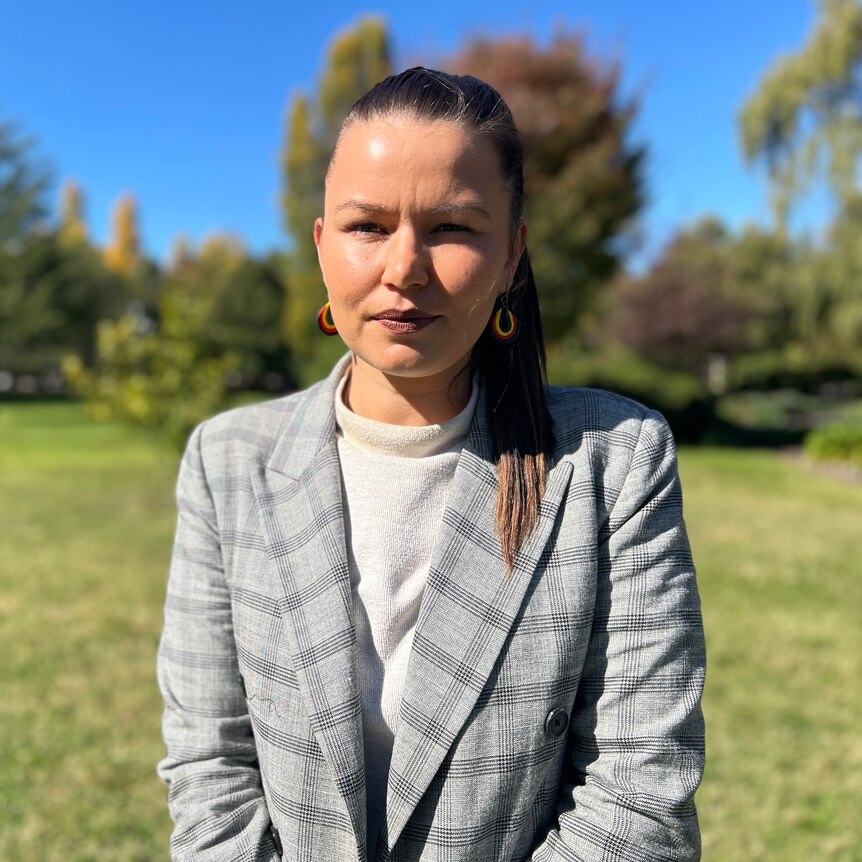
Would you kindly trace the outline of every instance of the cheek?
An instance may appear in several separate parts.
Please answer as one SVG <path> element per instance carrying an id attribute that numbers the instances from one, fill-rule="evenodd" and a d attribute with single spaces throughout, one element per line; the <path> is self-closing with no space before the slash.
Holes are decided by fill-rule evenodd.
<path id="1" fill-rule="evenodd" d="M 486 305 L 490 308 L 502 288 L 503 272 L 503 263 L 491 260 L 484 256 L 466 254 L 449 256 L 435 264 L 439 278 L 452 298 L 468 307 L 481 307 Z"/>
<path id="2" fill-rule="evenodd" d="M 367 246 L 342 243 L 329 243 L 322 246 L 321 267 L 324 273 L 330 297 L 346 304 L 353 302 L 360 298 L 369 281 L 374 278 L 375 267 L 373 250 Z"/>

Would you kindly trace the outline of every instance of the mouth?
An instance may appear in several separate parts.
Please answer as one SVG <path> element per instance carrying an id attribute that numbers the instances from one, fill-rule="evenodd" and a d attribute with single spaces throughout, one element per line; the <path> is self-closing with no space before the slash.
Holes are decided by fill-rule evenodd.
<path id="1" fill-rule="evenodd" d="M 437 315 L 430 315 L 418 309 L 412 309 L 400 310 L 392 309 L 377 313 L 372 318 L 384 328 L 391 332 L 402 334 L 415 332 L 426 327 L 436 319 Z"/>

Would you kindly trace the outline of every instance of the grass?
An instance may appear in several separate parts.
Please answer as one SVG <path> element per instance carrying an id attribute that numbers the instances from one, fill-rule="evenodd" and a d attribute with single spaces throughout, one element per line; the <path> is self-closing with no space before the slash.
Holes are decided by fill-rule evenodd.
<path id="1" fill-rule="evenodd" d="M 174 518 L 173 487 L 176 458 L 114 425 L 91 426 L 76 405 L 0 406 L 0 680 L 0 858 L 6 862 L 40 859 L 44 862 L 153 862 L 166 859 L 170 827 L 165 808 L 165 790 L 154 774 L 163 751 L 159 728 L 161 705 L 155 681 L 154 662 Z M 803 466 L 772 453 L 701 449 L 681 452 L 687 520 L 699 571 L 709 654 L 708 682 L 704 703 L 708 729 L 708 768 L 699 797 L 705 862 L 862 860 L 862 758 L 860 660 L 862 653 L 862 579 L 860 573 L 862 487 L 807 473 Z"/>
<path id="2" fill-rule="evenodd" d="M 153 770 L 162 752 L 159 731 L 161 704 L 155 681 L 154 663 L 174 517 L 172 494 L 176 459 L 116 427 L 90 425 L 75 405 L 0 407 L 0 630 L 2 699 L 0 717 L 0 860 L 140 861 L 165 859 L 169 830 L 164 791 Z"/>
<path id="3" fill-rule="evenodd" d="M 862 655 L 862 581 L 860 574 L 862 487 L 808 474 L 800 466 L 774 454 L 723 450 L 684 451 L 681 461 L 687 520 L 699 573 L 708 650 L 708 679 L 704 702 L 708 737 L 708 766 L 698 802 L 702 820 L 705 860 L 862 860 L 862 760 L 860 662 Z"/>

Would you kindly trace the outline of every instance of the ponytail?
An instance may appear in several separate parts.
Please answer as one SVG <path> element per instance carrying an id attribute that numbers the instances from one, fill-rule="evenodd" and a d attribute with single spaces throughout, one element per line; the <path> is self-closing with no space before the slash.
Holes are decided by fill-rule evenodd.
<path id="1" fill-rule="evenodd" d="M 496 525 L 506 566 L 511 571 L 518 551 L 536 526 L 552 449 L 552 429 L 544 392 L 546 380 L 546 356 L 536 286 L 526 249 L 520 259 L 507 304 L 517 318 L 520 332 L 511 345 L 497 343 L 489 331 L 485 331 L 474 349 L 473 362 L 485 384 L 494 433 L 498 483 L 496 507 Z"/>

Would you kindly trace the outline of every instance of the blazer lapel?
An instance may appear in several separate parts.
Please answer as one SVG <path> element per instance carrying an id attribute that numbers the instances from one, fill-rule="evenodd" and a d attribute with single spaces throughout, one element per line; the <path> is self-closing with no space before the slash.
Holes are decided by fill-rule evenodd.
<path id="1" fill-rule="evenodd" d="M 253 479 L 268 555 L 272 563 L 275 588 L 283 598 L 281 608 L 293 664 L 317 741 L 333 773 L 353 825 L 360 859 L 365 859 L 366 829 L 365 769 L 351 592 L 344 533 L 341 483 L 335 433 L 334 392 L 348 358 L 344 358 L 329 377 L 307 394 L 305 402 L 291 415 L 265 468 Z"/>
<path id="2" fill-rule="evenodd" d="M 511 574 L 506 573 L 498 541 L 495 519 L 497 484 L 491 429 L 488 425 L 484 396 L 480 397 L 471 431 L 459 460 L 432 560 L 414 637 L 391 760 L 387 792 L 386 836 L 390 852 L 476 703 L 515 620 L 556 520 L 557 513 L 571 478 L 572 466 L 566 461 L 550 470 L 537 527 L 520 551 Z"/>

